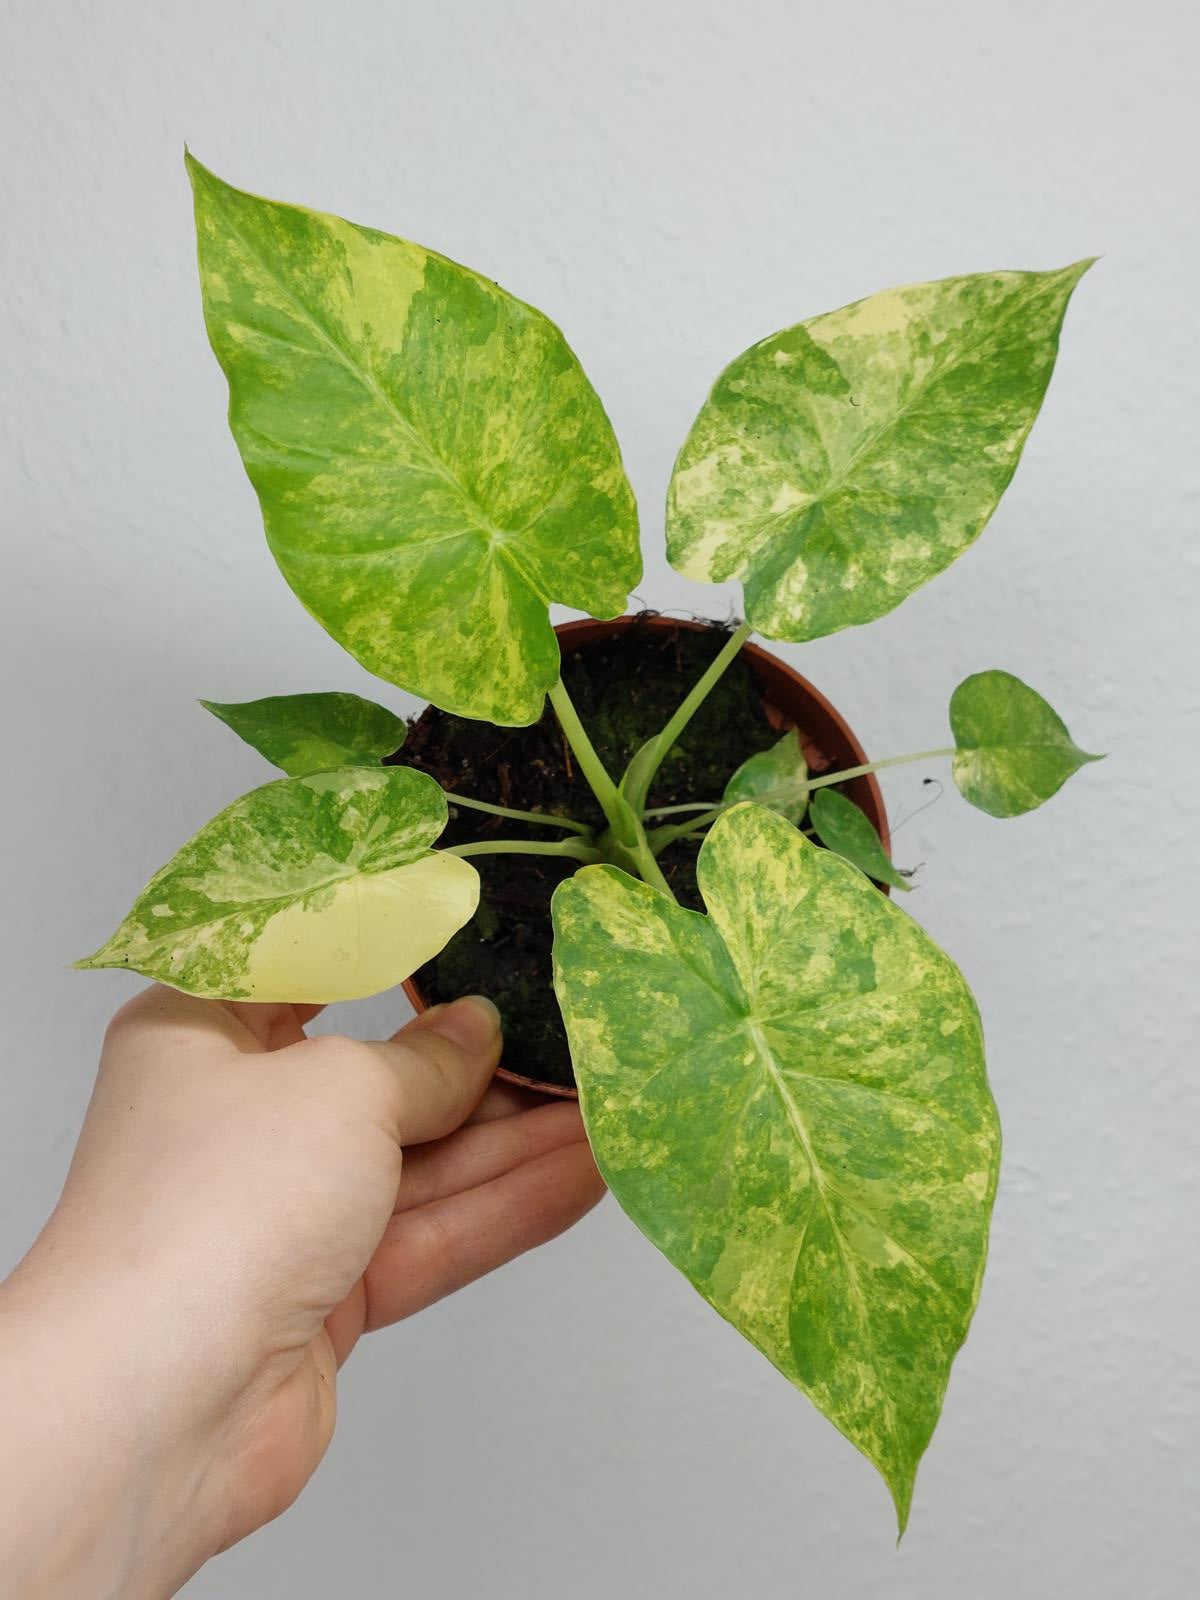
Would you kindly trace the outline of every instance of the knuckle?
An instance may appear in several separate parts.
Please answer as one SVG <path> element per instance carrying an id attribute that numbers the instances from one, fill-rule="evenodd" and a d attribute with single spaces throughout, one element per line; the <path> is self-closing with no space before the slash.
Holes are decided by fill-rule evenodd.
<path id="1" fill-rule="evenodd" d="M 337 1087 L 340 1092 L 350 1089 L 375 1097 L 383 1096 L 390 1100 L 395 1094 L 394 1074 L 380 1052 L 369 1043 L 341 1035 L 328 1035 L 305 1040 L 292 1047 L 319 1080 Z"/>
<path id="2" fill-rule="evenodd" d="M 292 1047 L 294 1054 L 315 1072 L 322 1075 L 347 1074 L 361 1070 L 364 1056 L 368 1053 L 368 1048 L 360 1041 L 341 1035 L 327 1035 L 304 1039 Z"/>

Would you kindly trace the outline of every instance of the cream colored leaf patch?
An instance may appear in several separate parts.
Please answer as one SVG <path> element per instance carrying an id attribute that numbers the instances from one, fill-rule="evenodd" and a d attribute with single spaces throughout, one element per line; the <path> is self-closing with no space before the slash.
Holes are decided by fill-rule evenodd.
<path id="1" fill-rule="evenodd" d="M 268 543 L 289 584 L 316 619 L 370 670 L 452 712 L 510 725 L 535 721 L 558 674 L 559 656 L 547 609 L 553 601 L 605 618 L 620 614 L 641 572 L 635 504 L 612 429 L 600 402 L 560 331 L 545 317 L 480 275 L 412 243 L 317 212 L 269 201 L 231 188 L 190 157 L 205 319 L 214 350 L 230 384 L 230 425 L 262 508 Z"/>
<path id="2" fill-rule="evenodd" d="M 192 994 L 225 999 L 322 1003 L 363 997 L 397 984 L 439 951 L 475 912 L 479 877 L 467 860 L 429 848 L 448 820 L 445 796 L 433 779 L 410 768 L 345 768 L 281 780 L 247 794 L 212 820 L 152 879 L 112 938 L 78 967 L 126 967 Z"/>
<path id="3" fill-rule="evenodd" d="M 611 866 L 586 866 L 554 894 L 555 985 L 566 1022 L 587 1130 L 600 1168 L 622 1207 L 707 1300 L 794 1382 L 879 1469 L 891 1488 L 902 1527 L 907 1518 L 917 1465 L 936 1424 L 954 1356 L 967 1333 L 983 1271 L 1001 1145 L 976 1008 L 961 974 L 920 928 L 844 860 L 816 847 L 775 813 L 748 803 L 726 813 L 712 828 L 699 856 L 698 879 L 709 915 L 697 915 Z"/>
<path id="4" fill-rule="evenodd" d="M 743 580 L 747 620 L 770 639 L 807 640 L 882 616 L 947 566 L 978 537 L 1012 477 L 1054 367 L 1063 317 L 1072 291 L 1091 262 L 1083 261 L 1058 271 L 982 273 L 890 290 L 774 334 L 738 357 L 719 377 L 678 456 L 668 495 L 668 555 L 673 565 L 688 577 L 710 581 Z"/>

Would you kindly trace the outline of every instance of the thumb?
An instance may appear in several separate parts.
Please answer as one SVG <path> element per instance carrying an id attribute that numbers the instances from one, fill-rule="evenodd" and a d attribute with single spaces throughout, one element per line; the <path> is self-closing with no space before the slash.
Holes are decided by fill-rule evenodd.
<path id="1" fill-rule="evenodd" d="M 502 1043 L 500 1013 L 486 997 L 471 995 L 432 1009 L 409 1023 L 389 1040 L 371 1044 L 393 1071 L 397 1086 L 397 1137 L 401 1146 L 442 1138 L 462 1124 L 480 1101 L 499 1061 Z"/>

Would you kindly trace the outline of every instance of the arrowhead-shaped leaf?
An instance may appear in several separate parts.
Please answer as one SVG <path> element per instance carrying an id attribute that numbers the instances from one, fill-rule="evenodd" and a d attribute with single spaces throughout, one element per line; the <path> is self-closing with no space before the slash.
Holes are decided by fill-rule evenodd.
<path id="1" fill-rule="evenodd" d="M 782 331 L 753 346 L 722 373 L 694 423 L 675 466 L 668 502 L 668 552 L 672 565 L 689 577 L 711 581 L 744 580 L 746 617 L 769 639 L 807 640 L 882 616 L 951 563 L 979 536 L 1015 470 L 1054 366 L 1061 325 L 1070 294 L 1090 262 L 1085 261 L 1052 273 L 986 273 L 890 290 Z"/>
<path id="2" fill-rule="evenodd" d="M 292 777 L 342 766 L 376 766 L 403 744 L 408 729 L 404 720 L 386 708 L 349 692 L 325 692 L 267 697 L 242 703 L 199 702 L 257 751 Z"/>
<path id="3" fill-rule="evenodd" d="M 547 613 L 552 600 L 605 618 L 620 613 L 641 571 L 635 506 L 610 423 L 576 359 L 556 326 L 493 282 L 409 242 L 317 212 L 267 201 L 231 188 L 190 158 L 206 326 L 230 384 L 230 425 L 261 504 L 270 548 L 294 592 L 330 633 L 372 671 L 452 712 L 510 725 L 533 722 L 558 674 L 558 651 Z"/>
<path id="4" fill-rule="evenodd" d="M 789 730 L 776 744 L 751 756 L 736 769 L 726 785 L 722 798 L 725 805 L 740 801 L 754 801 L 770 808 L 794 823 L 801 822 L 808 805 L 808 794 L 804 786 L 809 771 L 796 730 Z"/>
<path id="5" fill-rule="evenodd" d="M 327 1003 L 364 996 L 395 985 L 439 951 L 476 910 L 479 876 L 467 860 L 428 848 L 447 824 L 446 798 L 433 778 L 409 768 L 380 768 L 346 768 L 275 781 L 241 798 L 202 828 L 149 883 L 112 939 L 78 967 L 127 967 L 186 992 L 215 998 Z"/>
<path id="6" fill-rule="evenodd" d="M 873 880 L 907 892 L 912 887 L 892 863 L 869 819 L 852 801 L 827 786 L 814 791 L 811 798 L 810 821 L 822 843 L 865 873 Z"/>
<path id="7" fill-rule="evenodd" d="M 979 1291 L 999 1156 L 999 1129 L 986 1078 L 978 1013 L 961 974 L 924 932 L 845 861 L 810 844 L 785 819 L 746 804 L 723 815 L 702 846 L 697 873 L 709 916 L 696 914 L 610 866 L 585 867 L 554 894 L 555 984 L 567 1026 L 588 1132 L 601 1169 L 624 1210 L 703 1295 L 803 1391 L 875 1463 L 891 1487 L 902 1526 L 907 1517 L 915 1472 L 938 1417 L 953 1357 L 965 1336 Z"/>
<path id="8" fill-rule="evenodd" d="M 997 669 L 968 676 L 955 690 L 950 701 L 950 725 L 957 749 L 953 759 L 953 778 L 960 791 L 971 804 L 995 817 L 1011 817 L 1033 810 L 1054 795 L 1082 765 L 1104 758 L 1081 750 L 1072 741 L 1064 723 L 1041 696 L 1015 676 Z"/>

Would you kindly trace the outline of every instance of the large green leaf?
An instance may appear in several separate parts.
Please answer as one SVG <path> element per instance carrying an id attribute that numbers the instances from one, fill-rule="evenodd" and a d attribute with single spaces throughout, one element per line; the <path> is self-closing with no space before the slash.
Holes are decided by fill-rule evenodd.
<path id="1" fill-rule="evenodd" d="M 996 817 L 1010 817 L 1033 810 L 1055 794 L 1081 766 L 1104 758 L 1078 749 L 1063 722 L 1042 697 L 1017 677 L 997 669 L 971 675 L 956 688 L 950 702 L 950 724 L 956 747 L 952 773 L 958 789 L 971 804 Z"/>
<path id="2" fill-rule="evenodd" d="M 711 1304 L 778 1366 L 876 1464 L 891 1488 L 903 1527 L 916 1469 L 937 1420 L 952 1360 L 967 1331 L 980 1286 L 999 1157 L 999 1128 L 986 1079 L 978 1014 L 961 974 L 924 932 L 845 861 L 808 843 L 785 819 L 749 803 L 724 814 L 702 847 L 697 873 L 709 916 L 698 915 L 610 866 L 585 867 L 554 894 L 555 984 L 568 1030 L 587 1130 L 601 1169 L 622 1207 Z"/>
<path id="3" fill-rule="evenodd" d="M 882 616 L 951 563 L 981 532 L 1013 474 L 1050 378 L 1068 298 L 1090 261 L 1049 273 L 986 273 L 890 290 L 774 334 L 745 352 L 720 375 L 677 459 L 668 498 L 668 555 L 687 577 L 713 581 L 743 579 L 747 617 L 767 638 L 807 640 Z"/>
<path id="4" fill-rule="evenodd" d="M 641 572 L 635 505 L 608 418 L 569 347 L 553 323 L 487 279 L 409 242 L 314 211 L 267 201 L 231 188 L 190 157 L 205 317 L 212 345 L 230 383 L 230 425 L 260 501 L 271 551 L 296 594 L 329 632 L 373 672 L 456 713 L 512 725 L 532 722 L 558 675 L 558 651 L 547 613 L 552 600 L 605 618 L 620 613 Z"/>
<path id="5" fill-rule="evenodd" d="M 439 951 L 476 910 L 479 877 L 467 860 L 428 848 L 447 824 L 447 800 L 433 778 L 409 768 L 385 768 L 343 768 L 273 782 L 242 797 L 202 828 L 149 883 L 116 933 L 78 967 L 127 967 L 192 994 L 218 998 L 327 1003 L 366 996 L 396 984 Z"/>
<path id="6" fill-rule="evenodd" d="M 323 692 L 267 697 L 242 703 L 222 703 L 200 700 L 202 705 L 266 758 L 292 776 L 348 765 L 376 766 L 404 743 L 408 725 L 392 711 L 349 692 Z"/>
<path id="7" fill-rule="evenodd" d="M 875 829 L 863 811 L 849 799 L 827 786 L 814 791 L 811 799 L 810 820 L 822 843 L 867 874 L 873 880 L 907 892 L 911 886 L 890 860 Z"/>
<path id="8" fill-rule="evenodd" d="M 793 728 L 787 732 L 772 746 L 751 756 L 737 768 L 728 781 L 722 797 L 724 804 L 752 800 L 765 805 L 794 823 L 800 823 L 807 808 L 808 794 L 804 786 L 809 773 L 798 734 Z"/>

